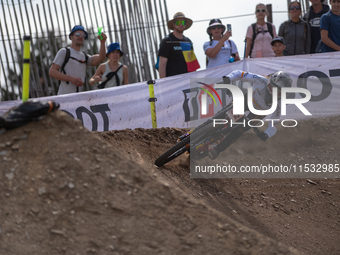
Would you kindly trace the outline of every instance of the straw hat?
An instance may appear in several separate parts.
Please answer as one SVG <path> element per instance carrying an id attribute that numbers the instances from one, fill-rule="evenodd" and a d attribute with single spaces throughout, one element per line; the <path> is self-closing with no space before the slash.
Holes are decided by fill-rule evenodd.
<path id="1" fill-rule="evenodd" d="M 183 18 L 186 22 L 186 28 L 183 30 L 186 30 L 190 28 L 193 22 L 191 19 L 185 17 L 185 15 L 181 12 L 177 12 L 174 16 L 172 20 L 168 21 L 167 25 L 170 30 L 174 30 L 174 26 L 173 22 L 176 20 L 183 20 Z"/>

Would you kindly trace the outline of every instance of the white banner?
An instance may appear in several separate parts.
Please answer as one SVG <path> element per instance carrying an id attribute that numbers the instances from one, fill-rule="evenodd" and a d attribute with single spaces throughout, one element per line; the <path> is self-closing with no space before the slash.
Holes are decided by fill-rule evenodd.
<path id="1" fill-rule="evenodd" d="M 287 116 L 298 119 L 309 117 L 340 115 L 340 53 L 330 53 L 273 58 L 262 58 L 248 59 L 218 67 L 196 72 L 179 75 L 157 80 L 154 87 L 157 122 L 157 127 L 176 127 L 181 128 L 190 127 L 189 120 L 193 115 L 192 100 L 200 100 L 190 94 L 190 79 L 194 78 L 196 81 L 205 78 L 212 78 L 214 82 L 222 82 L 222 77 L 235 70 L 241 70 L 263 75 L 267 75 L 280 70 L 284 71 L 291 75 L 294 81 L 293 87 L 297 86 L 307 88 L 312 94 L 311 100 L 304 105 L 313 116 L 304 116 L 298 108 L 293 105 L 287 107 Z M 142 82 L 125 86 L 79 93 L 40 98 L 40 100 L 52 100 L 61 104 L 60 109 L 66 111 L 75 118 L 80 119 L 86 128 L 92 131 L 104 131 L 131 128 L 151 128 L 152 124 L 149 97 L 149 87 L 146 82 Z M 19 105 L 21 100 L 0 102 L 0 115 L 2 115 L 12 107 Z M 218 105 L 214 111 L 218 111 L 222 106 Z M 301 95 L 295 95 L 296 99 Z M 199 106 L 199 101 L 195 102 Z"/>

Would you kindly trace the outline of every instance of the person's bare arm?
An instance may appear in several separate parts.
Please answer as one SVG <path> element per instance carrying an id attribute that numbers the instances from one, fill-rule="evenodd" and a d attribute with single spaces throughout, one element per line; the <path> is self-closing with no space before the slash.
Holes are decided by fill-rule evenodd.
<path id="1" fill-rule="evenodd" d="M 208 48 L 205 52 L 205 53 L 208 57 L 213 58 L 219 53 L 225 42 L 231 35 L 231 31 L 227 31 L 222 37 L 216 45 L 212 48 Z"/>
<path id="2" fill-rule="evenodd" d="M 238 52 L 236 52 L 235 55 L 234 61 L 239 61 L 240 59 Z"/>
<path id="3" fill-rule="evenodd" d="M 52 64 L 49 71 L 49 76 L 55 79 L 62 81 L 66 81 L 70 82 L 75 85 L 77 86 L 81 86 L 83 85 L 83 81 L 79 77 L 75 77 L 67 75 L 59 71 L 60 67 L 60 66 L 56 64 Z"/>
<path id="4" fill-rule="evenodd" d="M 96 66 L 97 65 L 105 60 L 106 56 L 105 44 L 107 37 L 103 32 L 101 35 L 103 39 L 101 41 L 100 36 L 96 37 L 100 40 L 100 47 L 99 54 L 93 55 L 91 63 L 92 66 Z"/>
<path id="5" fill-rule="evenodd" d="M 323 29 L 321 29 L 321 38 L 322 42 L 331 48 L 337 51 L 340 51 L 340 46 L 334 43 L 328 36 L 328 31 Z"/>
<path id="6" fill-rule="evenodd" d="M 129 84 L 128 75 L 128 70 L 127 66 L 124 65 L 122 68 L 123 70 L 123 84 L 125 85 Z"/>
<path id="7" fill-rule="evenodd" d="M 166 67 L 168 59 L 164 57 L 160 56 L 159 65 L 159 72 L 160 78 L 165 78 L 166 76 Z"/>
<path id="8" fill-rule="evenodd" d="M 246 40 L 246 49 L 245 58 L 248 58 L 249 54 L 250 54 L 251 46 L 253 42 L 251 41 L 253 40 L 247 37 Z"/>
<path id="9" fill-rule="evenodd" d="M 92 85 L 93 85 L 98 82 L 102 81 L 102 78 L 101 77 L 105 70 L 105 64 L 101 64 L 97 69 L 95 73 L 91 79 L 89 80 L 89 84 Z"/>

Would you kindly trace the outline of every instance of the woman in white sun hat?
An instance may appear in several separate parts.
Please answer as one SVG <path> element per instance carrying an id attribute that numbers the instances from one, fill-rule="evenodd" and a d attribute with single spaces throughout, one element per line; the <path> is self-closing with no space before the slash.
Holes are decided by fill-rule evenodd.
<path id="1" fill-rule="evenodd" d="M 235 43 L 228 38 L 231 36 L 231 31 L 225 32 L 226 28 L 222 23 L 220 19 L 214 19 L 209 22 L 207 32 L 210 38 L 210 41 L 204 43 L 203 47 L 207 58 L 207 68 L 215 67 L 236 61 L 240 60 L 237 48 Z"/>

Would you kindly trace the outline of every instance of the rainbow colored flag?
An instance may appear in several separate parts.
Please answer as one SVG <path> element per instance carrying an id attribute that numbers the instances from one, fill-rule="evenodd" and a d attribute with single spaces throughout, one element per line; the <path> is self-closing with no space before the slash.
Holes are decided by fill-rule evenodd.
<path id="1" fill-rule="evenodd" d="M 188 72 L 192 72 L 195 71 L 200 68 L 200 66 L 196 57 L 193 50 L 192 43 L 186 42 L 180 42 L 180 43 L 182 50 L 187 66 Z"/>

